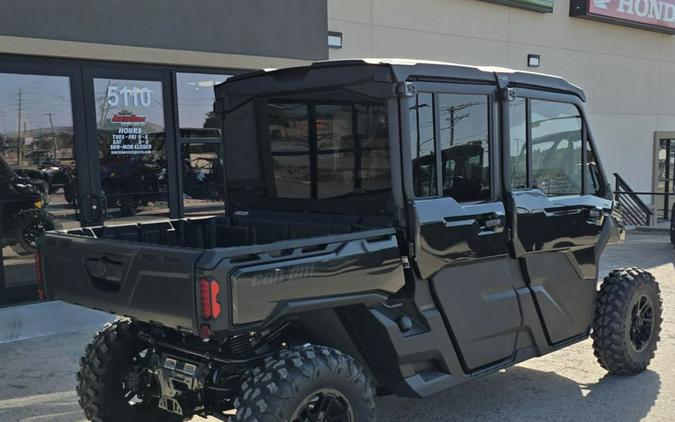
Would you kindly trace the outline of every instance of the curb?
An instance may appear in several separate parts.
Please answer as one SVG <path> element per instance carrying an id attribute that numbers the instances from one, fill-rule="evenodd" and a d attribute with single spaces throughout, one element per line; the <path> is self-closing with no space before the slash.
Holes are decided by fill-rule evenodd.
<path id="1" fill-rule="evenodd" d="M 633 234 L 654 235 L 670 235 L 670 229 L 668 228 L 653 227 L 643 226 L 637 226 L 635 227 L 627 227 L 626 230 L 628 234 Z"/>

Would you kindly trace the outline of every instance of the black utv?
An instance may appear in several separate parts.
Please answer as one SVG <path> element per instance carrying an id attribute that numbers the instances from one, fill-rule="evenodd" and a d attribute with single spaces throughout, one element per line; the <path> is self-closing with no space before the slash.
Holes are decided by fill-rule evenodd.
<path id="1" fill-rule="evenodd" d="M 597 361 L 612 374 L 633 375 L 647 368 L 659 340 L 661 305 L 658 285 L 650 273 L 633 267 L 614 270 L 598 285 L 598 261 L 607 243 L 620 241 L 624 232 L 613 217 L 612 193 L 600 163 L 586 115 L 582 90 L 560 78 L 503 69 L 405 61 L 349 60 L 237 76 L 216 87 L 215 109 L 223 124 L 226 210 L 219 216 L 51 232 L 41 238 L 39 261 L 45 295 L 122 316 L 103 329 L 86 349 L 77 378 L 77 393 L 87 418 L 98 421 L 180 421 L 198 415 L 234 421 L 376 421 L 375 395 L 386 394 L 423 398 L 468 381 L 592 337 Z"/>
<path id="2" fill-rule="evenodd" d="M 43 209 L 49 204 L 48 186 L 43 180 L 23 177 L 10 167 L 4 159 L 0 156 L 0 247 L 11 246 L 17 254 L 23 255 L 36 253 L 37 247 L 37 238 L 46 231 L 54 230 L 57 226 L 53 215 Z"/>

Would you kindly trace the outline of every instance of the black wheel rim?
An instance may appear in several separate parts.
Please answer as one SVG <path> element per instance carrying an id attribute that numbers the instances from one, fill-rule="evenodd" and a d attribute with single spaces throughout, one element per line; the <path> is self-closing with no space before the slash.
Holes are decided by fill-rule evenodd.
<path id="1" fill-rule="evenodd" d="M 48 230 L 45 222 L 40 219 L 37 219 L 26 228 L 23 234 L 24 241 L 33 248 L 37 248 L 37 240 L 41 234 Z"/>
<path id="2" fill-rule="evenodd" d="M 631 342 L 636 351 L 640 352 L 646 349 L 650 342 L 652 337 L 654 321 L 654 308 L 651 300 L 647 295 L 642 295 L 636 299 L 631 311 L 630 330 L 629 334 Z"/>
<path id="3" fill-rule="evenodd" d="M 311 394 L 299 405 L 290 421 L 293 422 L 355 422 L 353 410 L 349 402 L 344 395 L 337 391 L 332 389 L 322 389 Z"/>

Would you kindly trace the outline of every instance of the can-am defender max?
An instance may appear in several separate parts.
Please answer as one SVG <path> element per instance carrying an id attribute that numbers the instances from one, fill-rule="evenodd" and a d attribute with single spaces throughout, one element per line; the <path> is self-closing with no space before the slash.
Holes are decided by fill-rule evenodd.
<path id="1" fill-rule="evenodd" d="M 503 69 L 404 61 L 352 60 L 237 76 L 216 87 L 216 111 L 223 118 L 226 209 L 220 216 L 52 232 L 41 238 L 40 257 L 47 296 L 124 316 L 104 328 L 87 348 L 78 374 L 77 391 L 86 417 L 98 421 L 166 421 L 206 414 L 233 421 L 376 421 L 375 394 L 426 397 L 470 380 L 592 337 L 598 362 L 612 374 L 634 374 L 646 369 L 656 349 L 662 317 L 658 285 L 650 274 L 634 267 L 612 271 L 597 290 L 598 260 L 606 245 L 623 234 L 614 217 L 612 196 L 594 146 L 593 135 L 584 111 L 584 92 L 560 78 Z"/>

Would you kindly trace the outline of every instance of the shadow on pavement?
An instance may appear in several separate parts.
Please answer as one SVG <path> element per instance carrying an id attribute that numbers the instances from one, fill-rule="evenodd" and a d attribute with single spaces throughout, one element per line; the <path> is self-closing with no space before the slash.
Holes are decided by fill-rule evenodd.
<path id="1" fill-rule="evenodd" d="M 380 398 L 377 403 L 380 420 L 389 422 L 404 421 L 458 421 L 475 420 L 522 421 L 526 420 L 585 421 L 611 421 L 636 422 L 646 417 L 660 393 L 661 381 L 657 373 L 649 370 L 634 377 L 620 377 L 606 376 L 594 384 L 582 384 L 552 372 L 540 371 L 523 367 L 515 367 L 503 372 L 459 386 L 451 390 L 424 400 L 402 399 L 391 396 Z"/>

